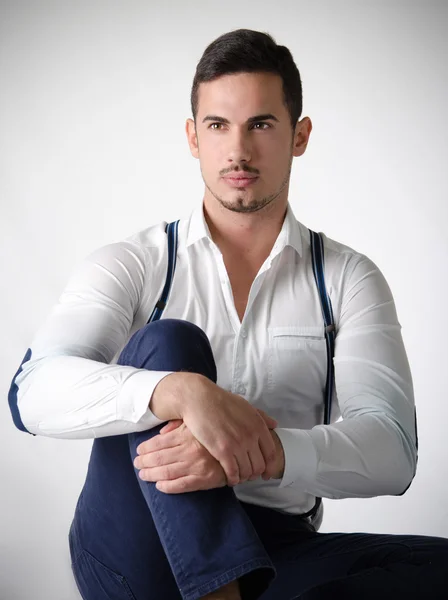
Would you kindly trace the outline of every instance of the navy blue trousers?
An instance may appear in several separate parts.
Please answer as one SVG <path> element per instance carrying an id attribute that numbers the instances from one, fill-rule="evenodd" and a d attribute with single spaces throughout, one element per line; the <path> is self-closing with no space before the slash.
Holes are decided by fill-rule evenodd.
<path id="1" fill-rule="evenodd" d="M 338 598 L 349 600 L 448 599 L 448 539 L 438 537 L 357 533 L 318 533 L 305 519 L 267 508 L 240 502 L 230 487 L 172 495 L 157 491 L 154 483 L 142 481 L 133 465 L 137 446 L 159 432 L 161 426 L 143 432 L 94 439 L 85 485 L 79 497 L 69 535 L 72 570 L 83 600 L 195 600 L 238 578 L 243 600 L 328 600 Z M 164 319 L 146 325 L 133 335 L 119 357 L 118 364 L 154 370 L 187 371 L 199 373 L 216 382 L 216 367 L 208 337 L 197 325 L 174 319 Z"/>

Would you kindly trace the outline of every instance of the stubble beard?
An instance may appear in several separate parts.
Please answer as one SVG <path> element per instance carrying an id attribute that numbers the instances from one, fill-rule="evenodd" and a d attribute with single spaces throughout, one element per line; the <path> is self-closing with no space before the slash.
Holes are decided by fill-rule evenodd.
<path id="1" fill-rule="evenodd" d="M 237 198 L 231 201 L 226 200 L 220 196 L 210 188 L 203 177 L 206 187 L 216 200 L 225 208 L 233 212 L 242 213 L 250 213 L 257 212 L 273 202 L 282 192 L 289 182 L 290 178 L 293 157 L 291 156 L 289 167 L 280 187 L 276 192 L 262 198 L 253 198 L 249 203 L 244 195 L 238 195 Z"/>

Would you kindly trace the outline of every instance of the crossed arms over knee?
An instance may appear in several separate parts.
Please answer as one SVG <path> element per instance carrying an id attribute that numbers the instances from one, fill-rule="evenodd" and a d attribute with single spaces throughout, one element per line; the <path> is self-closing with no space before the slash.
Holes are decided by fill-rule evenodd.
<path id="1" fill-rule="evenodd" d="M 141 478 L 148 481 L 156 481 L 158 489 L 170 493 L 184 492 L 236 484 L 262 477 L 266 480 L 272 478 L 281 478 L 284 470 L 284 454 L 282 445 L 275 431 L 276 421 L 238 395 L 224 390 L 202 375 L 182 372 L 169 374 L 155 387 L 149 407 L 159 419 L 171 422 L 161 430 L 161 434 L 141 444 L 138 448 L 139 455 L 134 462 Z"/>

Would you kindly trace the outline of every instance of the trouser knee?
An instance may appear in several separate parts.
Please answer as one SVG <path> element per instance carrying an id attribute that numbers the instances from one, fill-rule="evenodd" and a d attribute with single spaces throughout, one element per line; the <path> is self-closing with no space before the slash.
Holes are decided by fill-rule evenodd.
<path id="1" fill-rule="evenodd" d="M 132 336 L 120 354 L 117 364 L 132 366 L 142 369 L 165 371 L 184 371 L 202 374 L 216 383 L 217 377 L 216 366 L 211 346 L 208 337 L 200 327 L 188 321 L 177 319 L 163 319 L 147 324 L 136 332 Z"/>

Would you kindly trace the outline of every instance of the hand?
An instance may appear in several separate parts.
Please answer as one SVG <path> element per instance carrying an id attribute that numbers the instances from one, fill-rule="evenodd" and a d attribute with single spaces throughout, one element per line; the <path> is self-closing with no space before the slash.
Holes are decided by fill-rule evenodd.
<path id="1" fill-rule="evenodd" d="M 226 474 L 228 485 L 233 486 L 259 476 L 264 472 L 267 479 L 274 475 L 276 454 L 275 445 L 268 428 L 277 426 L 277 422 L 255 408 L 241 396 L 224 390 L 204 377 L 198 384 L 184 406 L 182 417 L 184 422 L 195 437 L 222 466 Z"/>
<path id="2" fill-rule="evenodd" d="M 228 484 L 232 486 L 263 474 L 267 480 L 275 474 L 276 466 L 276 450 L 273 438 L 267 429 L 277 427 L 277 421 L 250 405 L 243 397 L 224 390 L 203 376 L 191 373 L 170 374 L 159 383 L 153 396 L 155 414 L 162 418 L 163 411 L 172 410 L 176 413 L 176 418 L 181 418 L 192 434 L 222 466 L 226 474 Z M 169 408 L 164 408 L 164 396 Z"/>
<path id="3" fill-rule="evenodd" d="M 159 434 L 139 445 L 137 449 L 138 455 L 134 461 L 135 468 L 140 469 L 139 476 L 142 480 L 156 482 L 157 489 L 165 493 L 175 494 L 222 487 L 227 483 L 226 476 L 219 462 L 196 440 L 182 420 L 173 420 L 163 427 Z M 144 448 L 145 454 L 141 453 Z"/>
<path id="4" fill-rule="evenodd" d="M 134 461 L 135 468 L 140 469 L 139 476 L 142 480 L 157 482 L 156 486 L 161 492 L 176 494 L 222 487 L 227 483 L 226 476 L 220 464 L 194 437 L 185 425 L 182 420 L 172 420 L 160 430 L 160 434 L 144 442 L 137 447 L 138 455 Z M 280 479 L 283 475 L 285 460 L 282 444 L 275 431 L 270 431 L 276 447 L 276 467 L 274 475 L 270 477 L 263 472 L 263 479 Z M 253 475 L 250 480 L 257 479 Z"/>

